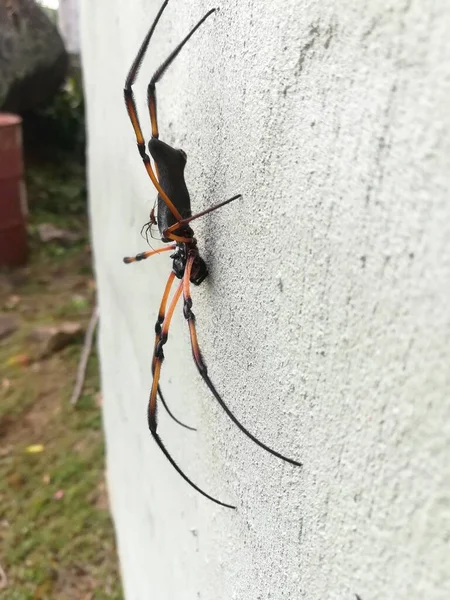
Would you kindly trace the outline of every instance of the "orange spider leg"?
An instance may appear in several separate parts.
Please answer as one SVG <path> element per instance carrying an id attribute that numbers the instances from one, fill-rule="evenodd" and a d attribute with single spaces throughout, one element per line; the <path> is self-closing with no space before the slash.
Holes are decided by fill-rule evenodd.
<path id="1" fill-rule="evenodd" d="M 162 253 L 167 251 L 174 250 L 177 246 L 174 244 L 170 244 L 169 246 L 165 246 L 154 250 L 143 252 L 138 254 L 133 257 L 123 257 L 123 263 L 128 264 L 146 259 L 156 254 Z"/>
<path id="2" fill-rule="evenodd" d="M 222 502 L 206 493 L 188 478 L 171 456 L 166 448 L 157 432 L 157 426 L 156 403 L 161 368 L 164 358 L 163 345 L 167 342 L 169 329 L 175 308 L 183 290 L 183 279 L 182 279 L 172 299 L 162 325 L 159 342 L 156 345 L 154 352 L 153 371 L 153 382 L 149 400 L 148 411 L 148 421 L 151 434 L 160 449 L 178 473 L 188 484 L 205 497 L 219 505 L 229 508 L 235 509 L 235 506 Z M 163 296 L 163 302 L 167 302 Z"/>
<path id="3" fill-rule="evenodd" d="M 161 186 L 151 164 L 150 158 L 146 151 L 145 142 L 136 108 L 132 87 L 134 83 L 143 58 L 155 28 L 169 0 L 165 0 L 142 44 L 126 78 L 124 93 L 126 106 L 136 137 L 138 149 L 146 170 L 153 184 L 171 212 L 177 220 L 181 220 L 182 216 Z M 156 119 L 156 105 L 154 116 Z"/>

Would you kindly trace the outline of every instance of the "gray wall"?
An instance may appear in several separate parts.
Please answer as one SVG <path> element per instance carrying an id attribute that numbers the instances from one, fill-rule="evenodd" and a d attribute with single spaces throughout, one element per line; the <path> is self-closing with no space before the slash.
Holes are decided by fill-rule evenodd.
<path id="1" fill-rule="evenodd" d="M 80 52 L 79 16 L 80 0 L 59 0 L 58 15 L 58 26 L 65 43 L 66 48 L 69 53 L 78 55 Z"/>
<path id="2" fill-rule="evenodd" d="M 139 235 L 156 195 L 140 161 L 122 98 L 125 75 L 160 3 L 153 0 L 84 2 L 82 6 L 82 36 L 88 109 L 91 212 L 101 314 L 100 345 L 110 491 L 128 600 L 261 600 L 298 599 L 377 600 L 447 600 L 450 596 L 448 553 L 450 501 L 449 460 L 450 408 L 449 346 L 450 232 L 450 5 L 447 0 L 372 1 L 220 0 L 220 10 L 198 31 L 158 88 L 161 139 L 188 152 L 187 180 L 195 213 L 241 191 L 244 199 L 198 221 L 194 228 L 211 275 L 193 294 L 200 342 L 212 379 L 243 423 L 264 441 L 305 463 L 301 471 L 275 459 L 243 437 L 217 405 L 192 364 L 187 329 L 179 306 L 166 350 L 162 381 L 173 411 L 199 430 L 194 434 L 176 427 L 160 410 L 160 432 L 169 449 L 192 478 L 209 492 L 238 506 L 235 512 L 215 506 L 189 488 L 165 460 L 148 434 L 146 418 L 154 324 L 164 283 L 171 267 L 168 254 L 125 267 L 122 256 L 147 249 Z M 211 4 L 205 1 L 171 0 L 134 89 L 147 137 L 150 131 L 145 103 L 147 82 L 155 68 Z"/>

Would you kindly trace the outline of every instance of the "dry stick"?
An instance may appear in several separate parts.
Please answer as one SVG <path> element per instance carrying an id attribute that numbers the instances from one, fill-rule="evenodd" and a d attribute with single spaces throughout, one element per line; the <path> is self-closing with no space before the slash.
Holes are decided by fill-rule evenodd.
<path id="1" fill-rule="evenodd" d="M 92 346 L 94 334 L 99 318 L 99 309 L 97 304 L 92 313 L 86 333 L 83 347 L 78 368 L 76 382 L 70 401 L 72 405 L 76 404 L 82 392 L 84 384 L 87 365 Z"/>
<path id="2" fill-rule="evenodd" d="M 6 588 L 8 584 L 8 582 L 6 574 L 4 570 L 0 564 L 0 590 Z"/>

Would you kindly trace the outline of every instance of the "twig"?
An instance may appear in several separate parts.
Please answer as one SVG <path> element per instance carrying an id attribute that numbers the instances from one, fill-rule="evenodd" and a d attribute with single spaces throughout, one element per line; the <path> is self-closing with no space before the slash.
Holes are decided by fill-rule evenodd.
<path id="1" fill-rule="evenodd" d="M 8 584 L 8 582 L 6 574 L 0 563 L 0 590 L 6 588 Z"/>
<path id="2" fill-rule="evenodd" d="M 99 309 L 97 304 L 92 313 L 86 333 L 83 347 L 78 368 L 76 381 L 70 401 L 72 405 L 76 404 L 82 392 L 84 384 L 87 365 L 92 346 L 94 334 L 99 318 Z"/>

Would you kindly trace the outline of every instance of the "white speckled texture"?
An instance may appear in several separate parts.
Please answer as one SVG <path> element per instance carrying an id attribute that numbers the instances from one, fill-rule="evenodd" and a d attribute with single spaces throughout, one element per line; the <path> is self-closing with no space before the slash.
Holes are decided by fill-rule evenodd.
<path id="1" fill-rule="evenodd" d="M 178 416 L 199 428 L 196 434 L 180 429 L 160 411 L 160 433 L 174 456 L 198 484 L 223 500 L 238 504 L 236 513 L 211 504 L 188 487 L 165 460 L 148 434 L 146 417 L 154 323 L 170 262 L 168 254 L 125 267 L 122 256 L 147 249 L 139 235 L 156 195 L 140 161 L 121 95 L 126 73 L 159 6 L 159 0 L 82 1 L 82 35 L 89 128 L 89 180 L 101 317 L 100 343 L 109 480 L 127 600 L 356 600 L 437 600 L 449 600 L 450 478 L 450 310 L 450 3 L 446 0 L 359 0 L 220 0 L 220 10 L 197 32 L 157 89 L 161 138 L 188 152 L 187 180 L 195 213 L 240 191 L 244 199 L 198 221 L 194 228 L 211 275 L 193 294 L 200 342 L 213 381 L 240 419 L 265 442 L 305 463 L 302 471 L 282 463 L 248 441 L 220 410 L 192 364 L 187 329 L 179 307 L 167 347 L 162 379 L 168 400 Z M 211 5 L 208 1 L 170 0 L 134 91 L 147 137 L 150 131 L 145 102 L 146 86 L 154 69 Z"/>

